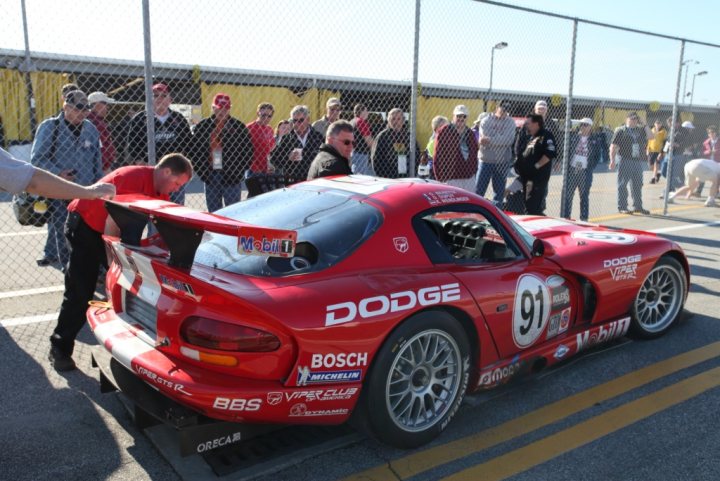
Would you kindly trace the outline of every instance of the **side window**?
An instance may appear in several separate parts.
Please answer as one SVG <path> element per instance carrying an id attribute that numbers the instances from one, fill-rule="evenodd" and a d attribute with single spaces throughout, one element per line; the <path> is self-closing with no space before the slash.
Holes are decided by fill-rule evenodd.
<path id="1" fill-rule="evenodd" d="M 433 209 L 417 216 L 412 222 L 431 259 L 435 263 L 492 263 L 510 261 L 522 256 L 520 251 L 506 232 L 499 228 L 500 224 L 495 219 L 471 206 L 450 206 L 443 208 Z"/>

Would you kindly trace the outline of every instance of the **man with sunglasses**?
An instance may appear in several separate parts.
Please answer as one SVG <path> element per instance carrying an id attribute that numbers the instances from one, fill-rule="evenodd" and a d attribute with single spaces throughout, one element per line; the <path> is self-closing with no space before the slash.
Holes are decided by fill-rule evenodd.
<path id="1" fill-rule="evenodd" d="M 41 123 L 37 130 L 31 153 L 31 163 L 64 179 L 82 185 L 91 185 L 103 176 L 98 129 L 87 118 L 90 108 L 86 94 L 78 89 L 65 94 L 63 108 L 59 116 L 48 119 Z M 63 226 L 67 217 L 67 202 L 62 200 L 51 200 L 49 204 L 50 218 L 48 222 L 48 235 L 44 248 L 43 256 L 35 261 L 40 266 L 53 265 L 64 269 L 69 257 L 69 253 L 63 233 Z"/>
<path id="2" fill-rule="evenodd" d="M 336 175 L 350 175 L 352 172 L 350 164 L 350 160 L 355 142 L 354 126 L 350 122 L 343 120 L 339 120 L 332 123 L 329 127 L 326 136 L 326 142 L 320 146 L 319 151 L 312 163 L 309 170 L 307 181 L 320 177 L 324 177 Z"/>
<path id="3" fill-rule="evenodd" d="M 478 143 L 473 132 L 466 124 L 469 113 L 466 105 L 457 105 L 454 109 L 452 122 L 441 128 L 438 132 L 436 143 L 436 153 L 433 165 L 434 173 L 436 179 L 447 184 L 462 188 L 471 192 L 475 192 L 475 179 L 478 168 Z"/>
<path id="4" fill-rule="evenodd" d="M 166 155 L 172 153 L 181 153 L 188 156 L 192 134 L 188 122 L 182 114 L 170 108 L 173 99 L 168 85 L 161 83 L 157 83 L 152 86 L 155 130 L 155 155 L 154 164 Z M 147 142 L 147 125 L 148 113 L 143 111 L 135 115 L 130 122 L 126 141 L 129 155 L 129 164 L 134 165 L 148 165 Z M 184 189 L 181 189 L 170 197 L 173 202 L 184 204 L 185 194 Z"/>
<path id="5" fill-rule="evenodd" d="M 303 180 L 307 178 L 310 166 L 324 140 L 323 136 L 309 125 L 310 109 L 305 105 L 297 105 L 291 110 L 290 117 L 292 124 L 292 131 L 283 137 L 271 155 L 270 161 L 277 170 L 292 181 L 298 179 Z"/>
<path id="6" fill-rule="evenodd" d="M 253 151 L 253 156 L 249 175 L 260 174 L 264 174 L 268 172 L 268 160 L 270 153 L 275 146 L 275 135 L 272 127 L 269 125 L 274 115 L 274 108 L 272 104 L 264 102 L 258 105 L 256 113 L 256 119 L 247 125 L 252 143 Z"/>

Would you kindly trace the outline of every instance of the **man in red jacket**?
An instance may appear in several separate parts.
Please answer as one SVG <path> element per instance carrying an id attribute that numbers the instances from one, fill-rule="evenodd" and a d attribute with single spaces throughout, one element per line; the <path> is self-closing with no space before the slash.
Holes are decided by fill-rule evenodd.
<path id="1" fill-rule="evenodd" d="M 466 123 L 469 113 L 466 105 L 457 105 L 454 110 L 452 123 L 443 126 L 437 133 L 435 158 L 433 164 L 434 175 L 436 179 L 447 184 L 462 188 L 471 192 L 475 192 L 475 178 L 478 166 L 477 154 L 478 150 L 478 143 L 472 130 L 467 127 Z"/>
<path id="2" fill-rule="evenodd" d="M 101 264 L 107 266 L 104 242 L 102 238 L 103 233 L 117 235 L 117 228 L 108 216 L 103 200 L 75 199 L 68 207 L 68 216 L 65 226 L 65 233 L 70 249 L 70 256 L 65 275 L 65 290 L 57 324 L 50 338 L 51 348 L 48 357 L 56 371 L 68 371 L 76 368 L 72 355 L 76 336 L 85 323 L 88 303 L 93 297 Z M 118 195 L 134 193 L 141 194 L 163 200 L 169 200 L 169 195 L 178 190 L 192 178 L 192 167 L 189 160 L 181 154 L 168 154 L 155 166 L 128 166 L 120 168 L 103 177 L 101 181 L 115 186 Z"/>

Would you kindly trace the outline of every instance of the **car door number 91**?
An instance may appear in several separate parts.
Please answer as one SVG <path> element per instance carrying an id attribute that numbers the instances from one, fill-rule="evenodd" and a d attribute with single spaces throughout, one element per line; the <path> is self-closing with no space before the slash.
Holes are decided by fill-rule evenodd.
<path id="1" fill-rule="evenodd" d="M 550 312 L 550 296 L 548 288 L 545 282 L 535 275 L 525 274 L 520 277 L 516 289 L 513 312 L 513 338 L 516 345 L 521 348 L 529 347 L 540 337 L 547 323 Z"/>

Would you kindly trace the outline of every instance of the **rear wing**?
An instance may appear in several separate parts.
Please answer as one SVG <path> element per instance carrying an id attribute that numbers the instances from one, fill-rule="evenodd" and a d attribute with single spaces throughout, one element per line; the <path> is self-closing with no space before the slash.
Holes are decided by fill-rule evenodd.
<path id="1" fill-rule="evenodd" d="M 170 202 L 134 194 L 117 196 L 112 200 L 105 201 L 106 210 L 121 230 L 120 241 L 131 246 L 140 246 L 143 231 L 149 222 L 153 224 L 170 251 L 169 266 L 188 269 L 192 266 L 195 254 L 205 232 L 211 232 L 238 237 L 238 253 L 246 255 L 257 255 L 277 257 L 293 257 L 297 238 L 297 231 L 262 227 L 249 224 L 211 213 L 198 211 Z"/>

